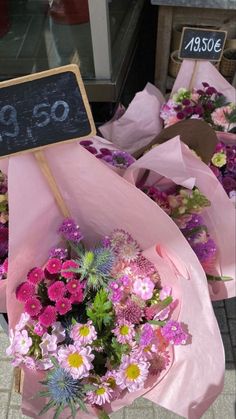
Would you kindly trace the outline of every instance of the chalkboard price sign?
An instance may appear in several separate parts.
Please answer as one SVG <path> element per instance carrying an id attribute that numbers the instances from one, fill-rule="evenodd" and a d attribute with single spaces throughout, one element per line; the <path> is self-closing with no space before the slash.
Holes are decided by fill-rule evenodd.
<path id="1" fill-rule="evenodd" d="M 56 143 L 87 137 L 95 134 L 95 127 L 79 70 L 76 65 L 69 65 L 63 67 L 0 83 L 0 157 L 4 157 L 12 154 L 29 151 L 34 151 Z"/>
<path id="2" fill-rule="evenodd" d="M 207 29 L 185 27 L 183 29 L 179 53 L 179 58 L 183 59 L 206 60 L 215 62 L 220 61 L 222 55 L 227 33 L 226 31 L 213 30 Z"/>

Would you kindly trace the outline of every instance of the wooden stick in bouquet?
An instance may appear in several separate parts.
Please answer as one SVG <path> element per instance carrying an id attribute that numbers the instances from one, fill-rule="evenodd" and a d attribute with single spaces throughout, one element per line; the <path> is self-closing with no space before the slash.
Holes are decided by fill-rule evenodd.
<path id="1" fill-rule="evenodd" d="M 46 159 L 43 149 L 61 142 L 73 141 L 95 135 L 95 127 L 79 69 L 74 64 L 0 83 L 0 97 L 3 105 L 0 109 L 0 158 L 6 157 L 17 154 L 23 154 L 27 152 L 32 152 L 48 184 L 63 217 L 69 217 L 70 213 Z M 16 367 L 14 371 L 15 392 L 22 393 L 24 374 L 22 368 Z"/>

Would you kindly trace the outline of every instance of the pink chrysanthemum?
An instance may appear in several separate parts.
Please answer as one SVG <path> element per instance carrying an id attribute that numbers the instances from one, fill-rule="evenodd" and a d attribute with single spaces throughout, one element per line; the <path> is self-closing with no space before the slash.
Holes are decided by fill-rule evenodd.
<path id="1" fill-rule="evenodd" d="M 61 315 L 63 315 L 69 312 L 71 309 L 72 308 L 70 299 L 63 297 L 65 298 L 62 298 L 56 302 L 56 308 L 57 312 Z"/>
<path id="2" fill-rule="evenodd" d="M 16 292 L 16 296 L 17 300 L 21 302 L 25 302 L 35 294 L 35 286 L 32 284 L 28 282 L 24 282 L 17 287 Z"/>
<path id="3" fill-rule="evenodd" d="M 47 271 L 51 274 L 56 274 L 60 272 L 62 266 L 62 262 L 57 258 L 52 258 L 50 259 L 49 259 L 46 265 L 46 267 Z"/>
<path id="4" fill-rule="evenodd" d="M 150 279 L 149 277 L 145 277 L 147 278 L 139 279 L 141 278 L 136 279 L 133 285 L 133 290 L 135 294 L 145 301 L 151 299 L 153 295 L 154 285 L 154 284 Z"/>
<path id="5" fill-rule="evenodd" d="M 32 269 L 28 272 L 27 279 L 28 281 L 33 284 L 37 284 L 41 282 L 42 281 L 44 277 L 44 273 L 42 269 L 38 267 L 36 267 Z"/>
<path id="6" fill-rule="evenodd" d="M 40 312 L 42 308 L 42 306 L 38 298 L 34 297 L 32 297 L 28 299 L 25 304 L 24 309 L 31 317 L 33 317 L 37 316 Z"/>
<path id="7" fill-rule="evenodd" d="M 74 278 L 75 274 L 74 272 L 70 271 L 71 267 L 73 269 L 78 268 L 78 267 L 77 263 L 73 260 L 67 260 L 62 264 L 62 268 L 61 275 L 65 278 L 70 279 Z"/>
<path id="8" fill-rule="evenodd" d="M 56 308 L 50 305 L 44 309 L 42 313 L 39 317 L 39 322 L 42 326 L 47 328 L 51 326 L 56 320 L 57 315 L 56 310 Z"/>
<path id="9" fill-rule="evenodd" d="M 122 357 L 122 361 L 116 375 L 116 382 L 122 389 L 126 389 L 130 392 L 136 391 L 142 389 L 146 380 L 148 376 L 148 371 L 150 364 L 142 359 L 138 359 L 134 354 L 130 355 L 125 355 Z"/>
<path id="10" fill-rule="evenodd" d="M 154 354 L 154 355 L 150 361 L 150 366 L 149 373 L 156 376 L 161 373 L 164 369 L 166 369 L 169 364 L 170 360 L 170 358 L 168 353 L 166 350 L 166 352 Z"/>
<path id="11" fill-rule="evenodd" d="M 82 290 L 82 286 L 79 280 L 73 279 L 72 279 L 67 283 L 66 288 L 68 292 L 69 290 L 70 294 L 75 294 Z"/>
<path id="12" fill-rule="evenodd" d="M 100 406 L 105 404 L 106 403 L 110 403 L 112 399 L 112 395 L 113 391 L 107 384 L 103 383 L 102 384 L 95 386 L 94 390 L 88 392 L 86 396 L 86 400 L 89 405 L 93 405 L 95 404 Z"/>
<path id="13" fill-rule="evenodd" d="M 147 276 L 153 274 L 156 270 L 154 265 L 147 259 L 144 256 L 140 255 L 135 262 L 132 262 L 131 265 L 133 269 L 137 271 L 138 274 Z"/>
<path id="14" fill-rule="evenodd" d="M 83 294 L 83 292 L 81 288 L 77 293 L 71 295 L 70 298 L 71 304 L 78 304 L 82 302 L 84 297 Z"/>
<path id="15" fill-rule="evenodd" d="M 80 345 L 84 345 L 91 344 L 97 338 L 97 334 L 95 329 L 91 320 L 90 319 L 87 323 L 83 324 L 78 323 L 73 326 L 70 333 L 70 337 L 74 340 L 74 342 L 79 344 Z"/>
<path id="16" fill-rule="evenodd" d="M 68 345 L 67 347 L 63 347 L 59 349 L 58 354 L 58 361 L 61 367 L 70 373 L 74 379 L 80 379 L 88 376 L 90 371 L 93 367 L 92 362 L 95 356 L 90 352 L 92 352 L 92 348 L 88 346 L 82 348 L 78 346 L 74 345 Z"/>
<path id="17" fill-rule="evenodd" d="M 116 380 L 116 373 L 113 369 L 112 371 L 107 371 L 107 372 L 104 377 L 102 377 L 101 381 L 109 386 L 112 390 L 112 400 L 116 400 L 119 396 L 122 391 L 120 387 L 117 385 Z"/>
<path id="18" fill-rule="evenodd" d="M 122 344 L 131 344 L 133 343 L 133 339 L 135 335 L 134 325 L 128 321 L 122 320 L 120 322 L 119 320 L 117 327 L 114 329 L 112 331 L 116 337 L 117 341 Z"/>
<path id="19" fill-rule="evenodd" d="M 133 324 L 138 324 L 141 322 L 142 316 L 142 310 L 138 304 L 131 300 L 127 301 L 125 306 L 119 309 L 117 315 L 118 320 L 125 320 Z"/>
<path id="20" fill-rule="evenodd" d="M 53 283 L 53 284 L 49 286 L 47 291 L 49 299 L 52 301 L 56 301 L 61 300 L 64 296 L 66 290 L 65 285 L 62 281 L 57 281 Z"/>

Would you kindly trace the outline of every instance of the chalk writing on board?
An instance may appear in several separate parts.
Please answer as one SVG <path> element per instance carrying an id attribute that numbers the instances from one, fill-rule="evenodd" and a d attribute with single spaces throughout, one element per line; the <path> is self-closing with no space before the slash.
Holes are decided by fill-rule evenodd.
<path id="1" fill-rule="evenodd" d="M 91 134 L 93 130 L 93 122 L 88 114 L 75 73 L 71 71 L 60 72 L 44 77 L 37 78 L 34 74 L 29 81 L 14 84 L 14 80 L 7 86 L 0 88 L 0 156 L 3 156 L 46 146 L 52 144 L 62 142 L 73 139 L 81 138 Z"/>
<path id="2" fill-rule="evenodd" d="M 198 28 L 184 28 L 182 35 L 180 48 L 179 57 L 183 59 L 190 59 L 216 61 L 220 61 L 223 50 L 226 36 L 226 31 L 211 30 Z"/>

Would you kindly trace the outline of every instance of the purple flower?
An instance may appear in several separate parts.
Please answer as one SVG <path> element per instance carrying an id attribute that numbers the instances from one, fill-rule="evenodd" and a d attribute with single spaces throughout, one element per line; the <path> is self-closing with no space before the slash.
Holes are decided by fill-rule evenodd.
<path id="1" fill-rule="evenodd" d="M 82 142 L 81 140 L 79 144 L 86 147 L 91 145 L 94 143 L 92 141 L 88 140 L 83 140 Z"/>
<path id="2" fill-rule="evenodd" d="M 198 105 L 194 107 L 194 113 L 200 115 L 204 114 L 203 113 L 203 109 L 202 106 Z"/>
<path id="3" fill-rule="evenodd" d="M 207 242 L 205 242 L 201 243 L 201 242 L 193 244 L 192 247 L 197 256 L 200 261 L 201 262 L 205 262 L 215 257 L 216 253 L 216 245 L 214 241 L 210 238 L 209 238 Z"/>
<path id="4" fill-rule="evenodd" d="M 185 116 L 184 112 L 178 112 L 177 115 L 176 115 L 179 120 L 183 120 L 185 117 Z"/>
<path id="5" fill-rule="evenodd" d="M 135 160 L 130 154 L 124 151 L 122 151 L 114 150 L 111 155 L 103 155 L 105 156 L 101 159 L 115 167 L 122 168 L 126 168 L 130 166 Z"/>
<path id="6" fill-rule="evenodd" d="M 8 228 L 4 226 L 5 227 L 0 227 L 0 258 L 5 257 L 7 255 L 8 251 Z"/>
<path id="7" fill-rule="evenodd" d="M 236 189 L 236 181 L 232 178 L 234 177 L 229 176 L 225 176 L 224 178 L 223 176 L 223 181 L 222 181 L 224 189 L 225 189 L 227 193 L 231 192 L 232 190 Z"/>
<path id="8" fill-rule="evenodd" d="M 143 326 L 140 340 L 140 345 L 144 347 L 148 346 L 151 342 L 154 336 L 154 331 L 151 325 L 147 323 Z"/>
<path id="9" fill-rule="evenodd" d="M 180 323 L 179 322 L 170 320 L 170 322 L 169 320 L 163 328 L 162 326 L 162 334 L 165 338 L 169 340 L 170 344 L 175 345 L 187 344 L 186 343 L 188 338 L 188 334 L 183 330 Z"/>
<path id="10" fill-rule="evenodd" d="M 111 155 L 112 153 L 112 151 L 106 148 L 101 148 L 100 151 L 101 154 L 104 155 Z"/>
<path id="11" fill-rule="evenodd" d="M 97 154 L 97 149 L 95 147 L 91 146 L 85 146 L 87 147 L 83 147 L 92 154 L 95 155 Z"/>
<path id="12" fill-rule="evenodd" d="M 217 93 L 217 91 L 214 87 L 210 86 L 206 89 L 206 94 L 210 95 L 210 96 L 216 93 Z"/>
<path id="13" fill-rule="evenodd" d="M 199 226 L 204 225 L 204 223 L 203 219 L 200 215 L 196 214 L 193 214 L 190 221 L 188 221 L 186 225 L 185 230 L 189 230 L 194 229 L 194 228 Z"/>
<path id="14" fill-rule="evenodd" d="M 52 258 L 57 258 L 61 260 L 63 260 L 67 258 L 68 254 L 68 250 L 65 248 L 58 247 L 54 247 L 50 250 L 49 257 Z"/>
<path id="15" fill-rule="evenodd" d="M 111 298 L 111 300 L 113 303 L 117 303 L 121 300 L 122 296 L 123 295 L 121 290 L 120 289 L 116 289 L 118 290 L 113 291 Z"/>
<path id="16" fill-rule="evenodd" d="M 68 218 L 66 219 L 65 219 L 59 228 L 58 232 L 62 234 L 65 238 L 66 240 L 71 241 L 77 244 L 83 239 L 83 235 L 81 234 L 79 226 L 77 225 L 73 219 Z"/>
<path id="17" fill-rule="evenodd" d="M 183 105 L 185 106 L 189 106 L 191 103 L 192 102 L 188 99 L 184 99 L 182 102 Z"/>
<path id="18" fill-rule="evenodd" d="M 206 82 L 202 82 L 203 87 L 207 88 L 208 86 L 209 88 L 209 84 Z"/>

